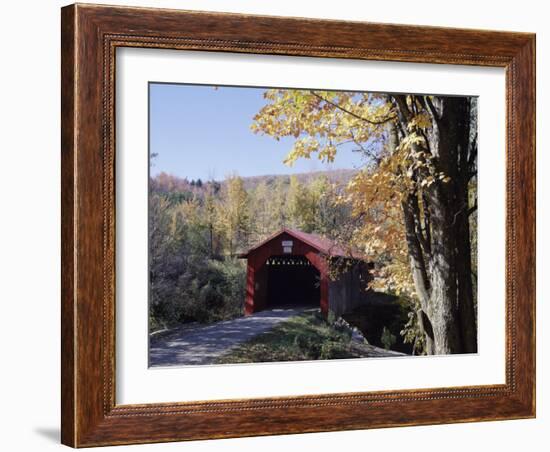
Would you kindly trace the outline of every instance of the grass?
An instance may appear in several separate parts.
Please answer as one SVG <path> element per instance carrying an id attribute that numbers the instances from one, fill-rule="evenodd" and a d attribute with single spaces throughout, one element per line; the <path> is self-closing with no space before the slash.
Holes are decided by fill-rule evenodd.
<path id="1" fill-rule="evenodd" d="M 221 364 L 234 363 L 247 363 L 314 360 L 333 359 L 356 358 L 362 356 L 354 345 L 349 334 L 338 331 L 328 324 L 320 314 L 318 310 L 312 310 L 291 318 L 281 323 L 268 332 L 260 335 L 236 348 L 226 355 L 219 358 L 217 362 Z"/>

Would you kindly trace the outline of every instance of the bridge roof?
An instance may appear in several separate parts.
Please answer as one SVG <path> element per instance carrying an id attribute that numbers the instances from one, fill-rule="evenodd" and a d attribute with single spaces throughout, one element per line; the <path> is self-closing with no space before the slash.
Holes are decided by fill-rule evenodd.
<path id="1" fill-rule="evenodd" d="M 308 233 L 299 230 L 287 228 L 284 228 L 273 234 L 258 244 L 251 248 L 245 253 L 240 255 L 241 258 L 246 258 L 250 253 L 266 244 L 281 235 L 286 234 L 311 246 L 321 253 L 328 256 L 352 258 L 355 259 L 365 260 L 366 256 L 363 255 L 355 250 L 347 249 L 330 239 L 316 234 Z"/>

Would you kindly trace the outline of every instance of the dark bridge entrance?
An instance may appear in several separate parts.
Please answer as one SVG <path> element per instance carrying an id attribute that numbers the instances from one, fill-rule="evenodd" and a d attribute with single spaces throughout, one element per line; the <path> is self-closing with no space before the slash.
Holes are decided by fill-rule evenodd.
<path id="1" fill-rule="evenodd" d="M 266 261 L 267 281 L 267 307 L 271 308 L 276 307 L 303 306 L 320 306 L 320 273 L 310 262 L 306 257 L 297 255 L 280 255 L 271 257 Z"/>

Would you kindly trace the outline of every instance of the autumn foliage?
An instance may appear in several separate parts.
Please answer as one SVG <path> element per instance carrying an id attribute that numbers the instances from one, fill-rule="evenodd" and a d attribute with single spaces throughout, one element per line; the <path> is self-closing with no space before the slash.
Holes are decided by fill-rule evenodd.
<path id="1" fill-rule="evenodd" d="M 346 243 L 359 248 L 377 263 L 376 277 L 372 284 L 378 289 L 408 296 L 411 306 L 411 319 L 403 334 L 415 343 L 416 351 L 428 353 L 460 353 L 477 351 L 476 298 L 472 264 L 475 260 L 475 249 L 471 245 L 477 202 L 477 104 L 475 98 L 302 90 L 271 89 L 265 92 L 266 104 L 254 118 L 253 131 L 269 135 L 276 139 L 289 136 L 295 139 L 285 162 L 291 166 L 297 159 L 314 157 L 330 163 L 342 149 L 351 149 L 363 155 L 364 166 L 349 183 L 338 201 L 352 207 Z"/>

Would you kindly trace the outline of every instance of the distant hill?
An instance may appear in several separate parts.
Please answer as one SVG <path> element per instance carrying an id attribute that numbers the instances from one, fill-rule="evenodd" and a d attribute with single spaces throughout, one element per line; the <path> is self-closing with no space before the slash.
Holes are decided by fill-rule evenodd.
<path id="1" fill-rule="evenodd" d="M 354 169 L 339 169 L 335 170 L 317 171 L 293 174 L 292 176 L 296 177 L 300 183 L 307 184 L 320 177 L 325 177 L 332 183 L 340 185 L 346 184 L 359 171 Z M 291 175 L 263 175 L 259 176 L 243 177 L 242 178 L 246 190 L 253 190 L 260 183 L 265 182 L 269 185 L 275 184 L 277 181 L 282 179 L 286 182 L 290 182 Z"/>
<path id="2" fill-rule="evenodd" d="M 200 195 L 204 193 L 207 188 L 213 185 L 219 188 L 223 187 L 224 181 L 204 181 L 200 179 L 194 180 L 190 180 L 186 178 L 182 178 L 163 172 L 151 178 L 151 190 L 155 192 L 170 193 L 184 193 Z M 296 177 L 300 183 L 307 184 L 320 177 L 325 177 L 332 183 L 343 185 L 347 183 L 359 171 L 355 169 L 338 169 L 334 170 L 317 171 L 293 174 L 292 176 Z M 244 184 L 244 188 L 248 191 L 254 190 L 260 183 L 264 182 L 268 185 L 273 185 L 281 179 L 289 184 L 291 175 L 261 175 L 259 176 L 241 177 Z"/>

